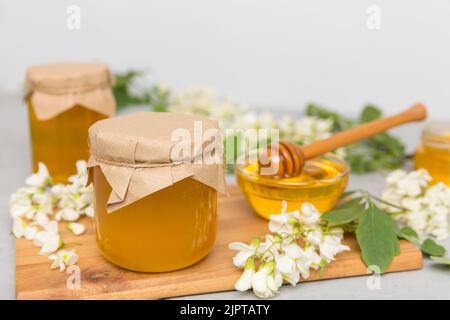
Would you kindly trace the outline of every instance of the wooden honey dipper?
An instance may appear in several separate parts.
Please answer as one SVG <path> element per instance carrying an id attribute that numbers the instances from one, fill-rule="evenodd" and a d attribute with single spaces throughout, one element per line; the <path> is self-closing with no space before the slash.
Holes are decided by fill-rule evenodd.
<path id="1" fill-rule="evenodd" d="M 423 104 L 417 103 L 412 107 L 402 112 L 392 116 L 378 119 L 350 129 L 337 133 L 329 138 L 312 143 L 304 146 L 300 146 L 292 142 L 286 140 L 282 140 L 276 145 L 268 145 L 266 154 L 260 154 L 258 159 L 260 171 L 260 174 L 276 178 L 286 178 L 300 175 L 302 171 L 305 161 L 319 156 L 335 150 L 339 148 L 368 138 L 386 130 L 406 123 L 424 120 L 427 116 L 427 112 L 426 108 Z M 275 169 L 272 166 L 279 164 Z"/>

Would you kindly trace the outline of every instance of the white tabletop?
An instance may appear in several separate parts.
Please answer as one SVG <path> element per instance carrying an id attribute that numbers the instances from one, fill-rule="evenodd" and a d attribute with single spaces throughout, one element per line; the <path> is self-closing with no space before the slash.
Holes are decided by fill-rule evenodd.
<path id="1" fill-rule="evenodd" d="M 0 144 L 2 151 L 0 155 L 0 208 L 2 213 L 0 217 L 0 299 L 15 299 L 15 243 L 11 231 L 12 222 L 8 210 L 8 200 L 11 193 L 23 185 L 25 178 L 30 174 L 30 158 L 27 116 L 26 109 L 18 96 L 0 96 Z M 358 277 L 300 283 L 296 287 L 284 286 L 276 298 L 281 299 L 450 299 L 450 270 L 448 266 L 437 265 L 426 259 L 423 270 L 385 274 L 380 277 L 378 289 L 369 289 L 367 285 L 369 277 Z M 381 194 L 385 180 L 381 174 L 370 174 L 361 176 L 353 175 L 350 180 L 349 188 L 361 188 L 366 189 L 375 194 Z M 180 299 L 251 299 L 255 297 L 252 292 L 243 293 L 231 291 L 225 292 L 184 297 Z M 421 125 L 410 125 L 396 130 L 396 134 L 402 137 L 411 150 L 418 142 Z M 450 251 L 450 238 L 442 244 Z M 234 177 L 228 177 L 231 182 Z"/>

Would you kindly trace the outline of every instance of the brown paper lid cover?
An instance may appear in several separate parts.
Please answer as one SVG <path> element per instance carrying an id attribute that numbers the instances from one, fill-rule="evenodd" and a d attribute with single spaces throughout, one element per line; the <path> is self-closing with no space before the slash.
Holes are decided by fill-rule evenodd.
<path id="1" fill-rule="evenodd" d="M 99 166 L 112 189 L 108 202 L 108 212 L 112 212 L 146 196 L 169 186 L 179 181 L 190 177 L 224 193 L 226 192 L 224 167 L 221 161 L 212 162 L 199 161 L 206 148 L 217 149 L 213 152 L 222 153 L 222 136 L 202 135 L 208 132 L 220 132 L 217 121 L 201 117 L 159 112 L 140 112 L 129 115 L 102 120 L 91 126 L 89 130 L 90 150 L 89 168 Z M 187 154 L 183 154 L 178 158 L 174 158 L 172 150 L 181 145 L 185 145 L 185 150 L 191 150 Z M 187 140 L 174 139 L 172 135 L 175 131 L 180 129 L 193 139 Z M 215 148 L 219 140 L 221 148 Z"/>
<path id="2" fill-rule="evenodd" d="M 107 65 L 98 63 L 67 63 L 65 64 L 57 64 L 37 65 L 29 68 L 26 75 L 27 99 L 31 101 L 34 110 L 39 120 L 47 120 L 77 105 L 81 105 L 89 109 L 108 116 L 114 115 L 115 109 L 115 101 L 111 90 L 111 86 L 113 82 L 113 77 Z"/>

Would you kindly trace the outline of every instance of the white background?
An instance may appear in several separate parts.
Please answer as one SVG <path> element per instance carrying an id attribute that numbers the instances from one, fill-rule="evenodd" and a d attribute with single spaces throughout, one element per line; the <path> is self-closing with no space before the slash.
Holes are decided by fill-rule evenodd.
<path id="1" fill-rule="evenodd" d="M 330 1 L 316 0 L 307 1 L 291 0 L 194 0 L 126 1 L 88 0 L 84 1 L 48 0 L 0 0 L 0 92 L 19 92 L 26 67 L 33 64 L 60 61 L 82 61 L 101 60 L 107 62 L 115 71 L 132 67 L 149 69 L 152 80 L 180 89 L 193 84 L 206 84 L 216 87 L 219 93 L 233 96 L 237 100 L 257 108 L 267 107 L 301 111 L 309 100 L 352 114 L 367 102 L 377 103 L 390 113 L 408 106 L 415 101 L 422 101 L 428 104 L 432 118 L 450 118 L 450 0 L 381 0 L 377 1 L 355 0 Z M 76 3 L 81 9 L 81 30 L 71 31 L 66 27 L 67 7 Z M 368 5 L 378 5 L 381 10 L 381 30 L 371 30 L 366 27 Z"/>

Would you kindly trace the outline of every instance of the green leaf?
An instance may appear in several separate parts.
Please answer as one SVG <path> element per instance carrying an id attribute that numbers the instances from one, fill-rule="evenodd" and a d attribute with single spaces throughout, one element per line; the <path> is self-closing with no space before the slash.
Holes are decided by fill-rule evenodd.
<path id="1" fill-rule="evenodd" d="M 436 262 L 441 264 L 445 264 L 450 265 L 450 258 L 442 257 L 430 256 L 430 259 Z"/>
<path id="2" fill-rule="evenodd" d="M 356 192 L 358 191 L 354 190 L 349 190 L 351 191 L 346 191 L 342 193 L 341 194 L 339 198 L 342 199 L 347 197 L 355 193 Z"/>
<path id="3" fill-rule="evenodd" d="M 366 123 L 364 122 L 368 122 L 381 118 L 382 114 L 381 110 L 378 108 L 372 105 L 367 105 L 363 110 L 360 117 L 360 121 Z"/>
<path id="4" fill-rule="evenodd" d="M 358 198 L 354 198 L 345 202 L 340 205 L 339 205 L 338 209 L 342 209 L 353 208 L 362 210 L 364 209 L 364 205 L 360 202 L 364 201 L 362 197 L 356 197 Z"/>
<path id="5" fill-rule="evenodd" d="M 403 228 L 399 230 L 399 236 L 413 243 L 415 243 L 418 241 L 419 237 L 415 230 L 409 227 L 403 227 Z"/>
<path id="6" fill-rule="evenodd" d="M 350 165 L 352 173 L 362 174 L 369 172 L 378 171 L 384 169 L 394 169 L 402 166 L 405 160 L 405 147 L 401 141 L 388 133 L 383 132 L 361 142 L 350 145 L 345 148 L 346 154 L 345 158 Z M 354 121 L 326 108 L 313 104 L 307 106 L 306 115 L 313 116 L 323 119 L 329 119 L 333 121 L 333 132 L 337 132 L 351 128 L 358 124 L 374 120 L 382 116 L 381 112 L 377 107 L 370 105 L 365 107 L 361 113 L 358 121 Z"/>
<path id="7" fill-rule="evenodd" d="M 426 239 L 422 244 L 421 246 L 421 250 L 425 253 L 431 256 L 441 257 L 445 255 L 446 251 L 446 249 L 440 245 L 435 242 L 434 240 L 430 239 Z"/>
<path id="8" fill-rule="evenodd" d="M 363 259 L 367 266 L 377 266 L 382 274 L 386 271 L 395 255 L 399 254 L 400 248 L 397 236 L 395 223 L 388 215 L 373 205 L 370 206 L 370 207 L 362 212 L 360 216 L 359 224 L 355 232 L 359 246 L 361 250 Z"/>
<path id="9" fill-rule="evenodd" d="M 359 217 L 360 211 L 358 208 L 350 208 L 346 209 L 338 209 L 330 211 L 322 215 L 321 217 L 329 222 L 330 226 L 334 226 L 346 224 L 351 222 L 355 220 Z"/>

